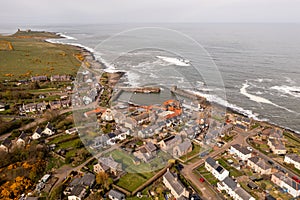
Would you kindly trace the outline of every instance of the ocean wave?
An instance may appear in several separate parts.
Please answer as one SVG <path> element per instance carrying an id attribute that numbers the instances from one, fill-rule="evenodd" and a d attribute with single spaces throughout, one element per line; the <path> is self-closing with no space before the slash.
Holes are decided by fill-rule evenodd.
<path id="1" fill-rule="evenodd" d="M 300 98 L 300 87 L 296 86 L 291 86 L 284 85 L 280 86 L 274 86 L 270 88 L 270 89 L 279 91 L 280 93 L 287 94 L 294 97 Z"/>
<path id="2" fill-rule="evenodd" d="M 168 63 L 179 66 L 190 66 L 190 61 L 188 60 L 186 60 L 174 57 L 159 56 L 155 56 L 158 58 Z"/>
<path id="3" fill-rule="evenodd" d="M 244 83 L 242 88 L 240 89 L 240 93 L 247 97 L 251 100 L 256 102 L 259 103 L 269 104 L 274 106 L 285 110 L 292 113 L 298 114 L 298 113 L 285 107 L 278 105 L 265 98 L 251 94 L 248 93 L 246 89 L 250 86 L 246 80 L 246 83 Z"/>
<path id="4" fill-rule="evenodd" d="M 57 33 L 55 34 L 69 40 L 77 40 L 77 39 L 71 36 L 69 36 L 59 32 L 60 33 Z"/>
<path id="5" fill-rule="evenodd" d="M 82 48 L 92 53 L 96 52 L 95 51 L 94 49 L 83 45 L 78 43 L 73 43 L 61 41 L 61 39 L 46 39 L 45 41 L 50 43 L 59 44 L 63 44 L 70 45 Z"/>
<path id="6" fill-rule="evenodd" d="M 209 102 L 213 102 L 225 107 L 229 108 L 237 112 L 254 119 L 257 120 L 264 121 L 268 121 L 268 119 L 261 119 L 257 117 L 260 116 L 256 113 L 252 113 L 254 112 L 250 110 L 247 110 L 241 107 L 234 104 L 228 102 L 228 101 L 221 98 L 217 96 L 210 94 L 203 93 L 198 91 L 191 91 L 192 93 L 205 97 Z"/>

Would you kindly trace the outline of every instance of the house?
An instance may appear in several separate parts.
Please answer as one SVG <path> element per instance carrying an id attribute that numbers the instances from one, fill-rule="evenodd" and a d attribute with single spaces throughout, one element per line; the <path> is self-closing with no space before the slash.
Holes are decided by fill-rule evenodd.
<path id="1" fill-rule="evenodd" d="M 270 138 L 269 136 L 267 144 L 273 153 L 278 155 L 282 155 L 286 154 L 287 151 L 283 142 L 281 139 L 274 138 Z"/>
<path id="2" fill-rule="evenodd" d="M 108 121 L 109 122 L 114 120 L 113 115 L 111 109 L 106 109 L 105 113 L 104 111 L 102 115 L 101 114 L 101 119 L 104 121 Z"/>
<path id="3" fill-rule="evenodd" d="M 114 110 L 112 110 L 112 114 L 114 119 L 117 124 L 123 124 L 125 122 L 126 116 L 121 112 Z"/>
<path id="4" fill-rule="evenodd" d="M 54 75 L 50 77 L 50 81 L 53 82 L 62 82 L 71 81 L 71 78 L 73 78 L 69 75 Z"/>
<path id="5" fill-rule="evenodd" d="M 300 184 L 298 183 L 290 177 L 282 172 L 279 171 L 279 172 L 272 174 L 271 181 L 280 187 L 285 191 L 290 194 L 294 197 L 298 197 L 300 194 Z"/>
<path id="6" fill-rule="evenodd" d="M 59 100 L 56 100 L 49 102 L 50 108 L 53 110 L 62 108 L 61 107 L 61 102 Z"/>
<path id="7" fill-rule="evenodd" d="M 9 106 L 2 102 L 0 102 L 0 112 L 3 111 L 7 110 Z"/>
<path id="8" fill-rule="evenodd" d="M 179 181 L 177 175 L 170 172 L 168 167 L 166 174 L 164 174 L 163 178 L 163 182 L 165 186 L 169 189 L 170 189 L 172 195 L 177 199 L 183 197 L 189 197 L 189 193 L 186 189 L 182 184 L 180 180 Z"/>
<path id="9" fill-rule="evenodd" d="M 136 120 L 139 125 L 145 123 L 143 122 L 149 121 L 149 113 L 147 112 L 143 112 L 145 113 L 142 113 L 136 116 L 132 117 L 135 121 Z"/>
<path id="10" fill-rule="evenodd" d="M 16 142 L 17 146 L 21 147 L 25 147 L 26 143 L 27 143 L 29 138 L 28 138 L 27 134 L 23 131 L 18 138 Z"/>
<path id="11" fill-rule="evenodd" d="M 80 182 L 80 184 L 91 188 L 94 184 L 96 179 L 95 180 L 95 175 L 91 173 L 86 173 L 81 177 Z"/>
<path id="12" fill-rule="evenodd" d="M 173 148 L 173 156 L 176 158 L 180 157 L 192 151 L 192 144 L 190 140 L 188 139 L 187 138 L 184 142 L 179 144 Z"/>
<path id="13" fill-rule="evenodd" d="M 126 199 L 124 194 L 119 191 L 115 190 L 116 189 L 111 189 L 108 194 L 108 198 L 112 200 L 124 200 Z"/>
<path id="14" fill-rule="evenodd" d="M 42 112 L 47 109 L 46 104 L 47 103 L 43 102 L 41 103 L 37 103 L 36 106 L 36 110 L 40 112 Z"/>
<path id="15" fill-rule="evenodd" d="M 137 121 L 135 119 L 128 117 L 127 116 L 124 122 L 124 126 L 127 128 L 128 128 L 132 130 L 137 127 Z"/>
<path id="16" fill-rule="evenodd" d="M 231 124 L 226 124 L 226 125 L 222 127 L 222 129 L 221 133 L 224 135 L 228 134 L 233 130 L 234 126 L 230 123 Z"/>
<path id="17" fill-rule="evenodd" d="M 148 162 L 153 158 L 156 156 L 157 147 L 151 142 L 148 142 L 137 151 L 132 154 L 137 157 L 137 158 L 146 162 Z"/>
<path id="18" fill-rule="evenodd" d="M 48 77 L 46 76 L 33 76 L 35 77 L 31 77 L 31 81 L 34 82 L 38 82 L 47 81 L 48 79 Z"/>
<path id="19" fill-rule="evenodd" d="M 107 141 L 108 143 L 109 138 L 107 134 L 102 134 L 102 135 L 95 138 L 94 139 L 94 143 L 95 144 L 91 145 L 91 148 L 95 149 L 100 148 L 107 146 Z"/>
<path id="20" fill-rule="evenodd" d="M 12 147 L 12 143 L 11 139 L 7 138 L 1 143 L 0 148 L 0 150 L 4 151 L 8 153 L 9 152 L 11 147 Z"/>
<path id="21" fill-rule="evenodd" d="M 300 170 L 300 156 L 296 154 L 287 154 L 289 155 L 285 155 L 284 162 L 288 164 L 293 164 L 295 168 Z"/>
<path id="22" fill-rule="evenodd" d="M 231 146 L 230 151 L 231 154 L 234 154 L 244 161 L 249 159 L 252 155 L 252 153 L 248 148 L 244 147 L 239 144 L 235 144 Z"/>
<path id="23" fill-rule="evenodd" d="M 116 175 L 120 172 L 122 172 L 122 164 L 115 161 L 114 160 L 112 157 L 101 157 L 98 159 L 99 161 L 96 165 L 92 166 L 94 167 L 94 172 L 96 173 L 105 172 L 109 173 L 108 172 L 113 174 Z"/>
<path id="24" fill-rule="evenodd" d="M 37 140 L 37 139 L 41 138 L 42 132 L 43 132 L 41 128 L 38 126 L 31 137 L 33 140 Z"/>
<path id="25" fill-rule="evenodd" d="M 225 178 L 229 176 L 229 171 L 224 168 L 220 165 L 219 166 L 218 162 L 213 159 L 214 158 L 208 157 L 205 161 L 205 168 L 211 173 L 219 180 L 221 181 L 225 179 Z"/>
<path id="26" fill-rule="evenodd" d="M 78 129 L 75 127 L 70 129 L 69 129 L 64 132 L 67 134 L 74 134 L 78 133 Z"/>
<path id="27" fill-rule="evenodd" d="M 54 128 L 51 124 L 52 123 L 48 122 L 43 132 L 43 134 L 45 134 L 49 136 L 53 135 L 55 133 L 55 129 Z"/>
<path id="28" fill-rule="evenodd" d="M 247 164 L 250 168 L 252 168 L 254 171 L 259 173 L 263 175 L 263 174 L 267 174 L 268 175 L 272 173 L 272 168 L 264 159 L 257 157 L 252 157 L 248 159 Z"/>
<path id="29" fill-rule="evenodd" d="M 20 113 L 26 113 L 35 112 L 37 111 L 37 107 L 35 103 L 32 103 L 28 104 L 24 105 L 26 104 L 24 104 L 20 107 L 19 108 Z"/>
<path id="30" fill-rule="evenodd" d="M 159 142 L 160 148 L 164 151 L 172 150 L 173 148 L 174 147 L 178 145 L 182 142 L 182 139 L 180 135 L 173 135 Z"/>
<path id="31" fill-rule="evenodd" d="M 84 199 L 84 198 L 86 195 L 87 194 L 86 187 L 82 185 L 75 185 L 77 186 L 73 186 L 75 187 L 73 188 L 68 196 L 68 200 L 80 200 Z"/>
<path id="32" fill-rule="evenodd" d="M 255 198 L 253 197 L 242 188 L 241 189 L 240 185 L 231 178 L 230 177 L 226 177 L 222 182 L 217 183 L 217 185 L 219 190 L 223 190 L 231 197 L 235 200 L 255 200 Z"/>

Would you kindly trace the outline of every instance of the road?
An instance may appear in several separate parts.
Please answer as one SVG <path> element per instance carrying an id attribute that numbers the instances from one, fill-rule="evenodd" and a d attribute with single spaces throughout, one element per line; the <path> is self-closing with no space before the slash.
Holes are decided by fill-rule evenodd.
<path id="1" fill-rule="evenodd" d="M 192 184 L 196 186 L 202 193 L 202 198 L 207 200 L 211 199 L 213 200 L 222 199 L 217 192 L 213 189 L 211 185 L 207 184 L 201 183 L 197 175 L 193 173 L 193 170 L 199 167 L 205 163 L 206 158 L 211 157 L 215 157 L 219 155 L 235 144 L 240 144 L 244 145 L 247 144 L 247 138 L 251 137 L 251 136 L 255 135 L 255 133 L 260 130 L 254 129 L 254 130 L 247 132 L 239 132 L 235 138 L 231 141 L 227 143 L 220 148 L 212 152 L 208 155 L 196 162 L 187 165 L 183 165 L 184 167 L 182 171 L 181 172 L 184 176 L 187 179 L 192 182 Z"/>

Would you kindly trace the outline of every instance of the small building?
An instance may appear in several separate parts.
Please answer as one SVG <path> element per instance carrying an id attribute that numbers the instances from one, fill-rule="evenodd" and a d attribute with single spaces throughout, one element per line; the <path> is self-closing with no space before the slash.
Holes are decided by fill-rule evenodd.
<path id="1" fill-rule="evenodd" d="M 173 135 L 159 142 L 160 148 L 164 151 L 172 150 L 175 146 L 179 145 L 182 141 L 182 139 L 180 135 Z"/>
<path id="2" fill-rule="evenodd" d="M 188 139 L 187 138 L 184 142 L 179 144 L 173 148 L 173 156 L 176 158 L 178 158 L 192 151 L 192 144 L 190 140 Z"/>
<path id="3" fill-rule="evenodd" d="M 94 168 L 94 172 L 97 173 L 104 172 L 111 173 L 115 175 L 118 175 L 121 171 L 122 173 L 122 164 L 115 161 L 114 160 L 112 157 L 101 157 L 100 156 L 99 161 L 93 168 Z"/>
<path id="4" fill-rule="evenodd" d="M 186 189 L 182 184 L 180 180 L 179 181 L 177 175 L 170 172 L 168 168 L 167 171 L 164 175 L 163 178 L 163 182 L 166 187 L 171 190 L 171 194 L 177 199 L 183 197 L 189 197 L 189 193 Z"/>
<path id="5" fill-rule="evenodd" d="M 0 150 L 4 151 L 8 153 L 10 150 L 12 146 L 12 143 L 11 139 L 7 138 L 1 143 L 0 148 Z"/>
<path id="6" fill-rule="evenodd" d="M 300 156 L 297 154 L 287 154 L 289 155 L 285 155 L 284 162 L 288 164 L 293 164 L 295 168 L 300 170 Z"/>
<path id="7" fill-rule="evenodd" d="M 132 154 L 137 157 L 139 159 L 145 161 L 143 162 L 148 162 L 156 156 L 157 147 L 151 142 L 148 142 L 137 151 Z"/>
<path id="8" fill-rule="evenodd" d="M 60 101 L 58 100 L 53 100 L 55 101 L 50 101 L 49 104 L 51 109 L 53 110 L 60 109 L 62 106 Z"/>
<path id="9" fill-rule="evenodd" d="M 255 200 L 255 198 L 253 197 L 242 188 L 241 189 L 240 185 L 231 178 L 230 177 L 226 177 L 223 181 L 218 183 L 217 185 L 219 190 L 223 190 L 231 197 L 235 200 Z"/>
<path id="10" fill-rule="evenodd" d="M 42 132 L 43 132 L 41 128 L 38 126 L 35 130 L 32 136 L 30 137 L 34 140 L 39 140 L 37 139 L 41 138 Z"/>
<path id="11" fill-rule="evenodd" d="M 0 102 L 0 112 L 3 111 L 7 110 L 9 107 L 8 105 L 2 102 Z"/>
<path id="12" fill-rule="evenodd" d="M 55 129 L 54 128 L 50 122 L 48 122 L 43 132 L 43 134 L 45 134 L 49 136 L 53 135 L 55 133 Z"/>
<path id="13" fill-rule="evenodd" d="M 106 109 L 105 113 L 104 111 L 102 115 L 101 114 L 101 119 L 104 121 L 108 121 L 109 122 L 114 120 L 113 115 L 111 109 Z"/>
<path id="14" fill-rule="evenodd" d="M 247 164 L 250 168 L 252 168 L 254 171 L 259 173 L 263 175 L 263 174 L 267 174 L 268 175 L 272 173 L 272 168 L 264 159 L 257 157 L 252 157 L 248 159 Z"/>
<path id="15" fill-rule="evenodd" d="M 235 144 L 231 146 L 230 151 L 231 154 L 234 154 L 244 161 L 249 159 L 252 155 L 252 153 L 248 148 L 244 147 L 239 144 Z"/>
<path id="16" fill-rule="evenodd" d="M 273 138 L 268 138 L 268 142 L 267 143 L 269 147 L 274 154 L 281 155 L 285 155 L 287 151 L 283 142 L 281 139 Z"/>
<path id="17" fill-rule="evenodd" d="M 31 76 L 31 81 L 34 82 L 41 82 L 49 80 L 48 79 L 48 77 L 46 76 L 33 76 L 32 78 Z"/>
<path id="18" fill-rule="evenodd" d="M 285 191 L 294 197 L 298 197 L 300 194 L 300 184 L 298 183 L 290 177 L 282 172 L 279 172 L 272 174 L 271 181 L 280 187 Z"/>
<path id="19" fill-rule="evenodd" d="M 213 159 L 214 158 L 208 157 L 205 161 L 205 168 L 216 177 L 219 181 L 223 181 L 225 178 L 229 176 L 229 171 L 224 168 L 220 165 L 219 166 L 218 162 Z"/>
<path id="20" fill-rule="evenodd" d="M 74 189 L 73 187 L 69 195 L 68 196 L 68 200 L 80 200 L 84 199 L 87 193 L 86 188 L 85 186 L 81 185 L 76 185 L 75 187 L 74 185 Z"/>
<path id="21" fill-rule="evenodd" d="M 113 189 L 111 189 L 108 194 L 108 198 L 112 200 L 125 200 L 126 198 L 125 199 L 125 194 L 124 194 L 117 190 Z"/>
<path id="22" fill-rule="evenodd" d="M 78 133 L 78 129 L 75 127 L 70 129 L 69 129 L 64 132 L 67 134 L 74 134 Z"/>
<path id="23" fill-rule="evenodd" d="M 29 138 L 25 132 L 23 130 L 22 132 L 18 138 L 16 142 L 17 146 L 20 147 L 25 147 L 25 146 L 27 143 L 29 139 Z"/>
<path id="24" fill-rule="evenodd" d="M 128 117 L 127 117 L 124 122 L 124 126 L 127 128 L 131 129 L 132 130 L 137 127 L 137 121 L 135 119 Z"/>

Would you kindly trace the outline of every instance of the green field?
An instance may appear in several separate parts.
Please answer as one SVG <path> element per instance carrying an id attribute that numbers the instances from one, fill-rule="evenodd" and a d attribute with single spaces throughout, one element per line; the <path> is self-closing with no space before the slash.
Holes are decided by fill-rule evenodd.
<path id="1" fill-rule="evenodd" d="M 128 173 L 120 178 L 117 183 L 117 185 L 131 192 L 135 190 L 153 176 L 154 176 L 154 174 L 153 172 L 150 172 L 146 173 L 142 173 L 144 174 L 136 173 Z"/>
<path id="2" fill-rule="evenodd" d="M 80 53 L 79 49 L 73 46 L 57 44 L 52 44 L 45 41 L 42 39 L 55 36 L 48 33 L 43 33 L 33 32 L 30 34 L 23 33 L 23 35 L 18 35 L 18 37 L 12 36 L 0 36 L 0 43 L 10 42 L 13 46 L 13 50 L 8 50 L 0 49 L 0 80 L 6 80 L 23 79 L 30 78 L 30 76 L 41 75 L 69 74 L 75 75 L 81 63 L 73 55 Z M 42 37 L 35 38 L 40 35 Z"/>

